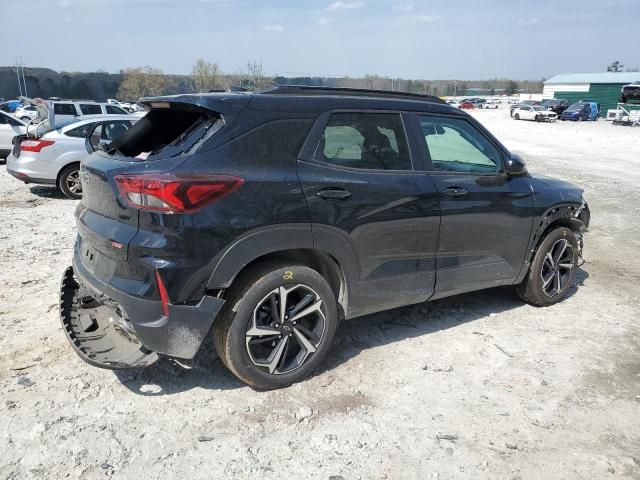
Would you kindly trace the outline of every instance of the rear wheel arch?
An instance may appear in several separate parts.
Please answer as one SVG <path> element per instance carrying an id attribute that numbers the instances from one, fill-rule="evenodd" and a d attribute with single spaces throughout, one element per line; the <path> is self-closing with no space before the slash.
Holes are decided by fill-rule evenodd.
<path id="1" fill-rule="evenodd" d="M 310 248 L 293 248 L 295 249 L 278 250 L 261 255 L 255 258 L 238 270 L 228 283 L 228 287 L 232 287 L 253 271 L 263 268 L 267 264 L 281 265 L 287 263 L 304 265 L 318 272 L 329 284 L 335 296 L 339 309 L 339 317 L 344 319 L 348 308 L 348 295 L 349 289 L 346 275 L 342 267 L 334 257 L 325 252 Z"/>

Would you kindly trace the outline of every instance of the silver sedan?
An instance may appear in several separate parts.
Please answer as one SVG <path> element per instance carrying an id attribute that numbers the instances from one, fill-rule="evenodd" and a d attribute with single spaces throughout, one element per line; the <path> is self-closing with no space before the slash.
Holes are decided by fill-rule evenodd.
<path id="1" fill-rule="evenodd" d="M 97 149 L 101 143 L 109 143 L 127 131 L 139 118 L 127 115 L 97 115 L 84 117 L 80 120 L 41 134 L 36 138 L 21 136 L 16 139 L 13 149 L 7 160 L 7 171 L 18 180 L 28 183 L 57 185 L 68 198 L 79 199 L 82 195 L 82 187 L 79 176 L 79 166 L 82 159 Z"/>

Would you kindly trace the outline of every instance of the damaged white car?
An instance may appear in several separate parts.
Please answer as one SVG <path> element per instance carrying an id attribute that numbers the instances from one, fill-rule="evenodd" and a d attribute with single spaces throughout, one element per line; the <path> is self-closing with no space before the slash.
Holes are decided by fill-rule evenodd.
<path id="1" fill-rule="evenodd" d="M 522 105 L 512 113 L 515 120 L 533 120 L 539 122 L 553 122 L 557 120 L 558 116 L 555 112 L 548 110 L 543 106 L 536 106 Z"/>

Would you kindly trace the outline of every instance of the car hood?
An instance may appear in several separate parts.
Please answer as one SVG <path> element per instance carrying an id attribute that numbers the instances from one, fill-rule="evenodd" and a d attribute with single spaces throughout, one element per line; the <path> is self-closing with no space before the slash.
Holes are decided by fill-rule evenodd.
<path id="1" fill-rule="evenodd" d="M 561 200 L 572 202 L 581 202 L 582 200 L 583 189 L 569 182 L 540 174 L 530 174 L 532 186 L 535 194 L 545 192 L 552 193 Z"/>

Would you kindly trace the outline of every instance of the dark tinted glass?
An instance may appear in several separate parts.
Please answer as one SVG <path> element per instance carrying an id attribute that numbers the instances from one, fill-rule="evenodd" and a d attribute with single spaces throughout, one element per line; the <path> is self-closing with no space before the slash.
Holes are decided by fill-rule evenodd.
<path id="1" fill-rule="evenodd" d="M 102 113 L 100 105 L 92 104 L 80 104 L 80 109 L 83 115 L 93 115 L 100 114 Z"/>
<path id="2" fill-rule="evenodd" d="M 373 113 L 336 113 L 331 116 L 315 153 L 316 160 L 343 167 L 380 170 L 411 170 L 412 166 L 407 145 L 403 124 L 399 114 Z"/>
<path id="3" fill-rule="evenodd" d="M 75 105 L 71 104 L 59 103 L 55 103 L 54 106 L 54 113 L 57 115 L 72 115 L 76 116 L 77 114 L 76 110 Z"/>
<path id="4" fill-rule="evenodd" d="M 70 137 L 83 138 L 87 136 L 90 130 L 95 124 L 91 123 L 92 124 L 87 124 L 77 127 L 66 132 L 65 135 Z"/>

